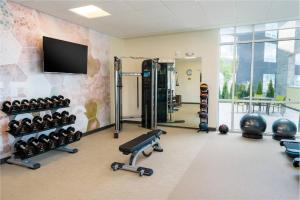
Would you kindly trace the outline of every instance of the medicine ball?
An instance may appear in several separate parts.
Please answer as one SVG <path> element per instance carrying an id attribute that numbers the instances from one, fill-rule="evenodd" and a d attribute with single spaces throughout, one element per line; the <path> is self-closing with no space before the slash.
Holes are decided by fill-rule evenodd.
<path id="1" fill-rule="evenodd" d="M 204 131 L 208 131 L 208 124 L 206 122 L 202 122 L 200 123 L 199 124 L 199 130 Z"/>
<path id="2" fill-rule="evenodd" d="M 207 90 L 208 89 L 208 85 L 206 83 L 202 83 L 201 85 L 200 83 L 200 89 L 203 90 Z"/>
<path id="3" fill-rule="evenodd" d="M 265 132 L 267 125 L 265 119 L 260 115 L 256 113 L 247 113 L 249 114 L 244 115 L 241 120 L 240 123 L 240 127 L 242 131 L 243 137 L 251 138 L 256 139 L 262 139 L 263 137 L 263 133 Z"/>
<path id="4" fill-rule="evenodd" d="M 219 129 L 220 134 L 227 134 L 229 130 L 228 126 L 224 124 L 222 124 L 221 126 L 220 124 L 218 131 Z"/>
<path id="5" fill-rule="evenodd" d="M 275 121 L 272 126 L 273 135 L 273 139 L 277 140 L 286 139 L 295 139 L 296 131 L 297 133 L 297 128 L 295 124 L 291 121 L 287 119 L 283 118 L 282 118 Z"/>

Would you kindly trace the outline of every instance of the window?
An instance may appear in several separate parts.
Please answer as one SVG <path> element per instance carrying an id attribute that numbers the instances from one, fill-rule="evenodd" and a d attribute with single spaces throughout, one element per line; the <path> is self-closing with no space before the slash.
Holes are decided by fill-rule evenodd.
<path id="1" fill-rule="evenodd" d="M 274 86 L 275 80 L 275 74 L 263 74 L 263 93 L 266 94 L 268 89 L 268 87 L 270 83 L 271 82 Z"/>
<path id="2" fill-rule="evenodd" d="M 264 47 L 264 62 L 270 62 L 275 63 L 276 61 L 276 44 L 267 42 L 263 43 L 265 44 Z"/>
<path id="3" fill-rule="evenodd" d="M 219 124 L 227 124 L 233 132 L 236 130 L 240 132 L 239 123 L 241 118 L 248 112 L 260 113 L 264 117 L 267 122 L 267 133 L 272 133 L 272 123 L 279 118 L 284 117 L 290 119 L 298 126 L 300 126 L 299 120 L 300 116 L 300 105 L 299 101 L 300 97 L 300 20 L 296 21 L 291 21 L 261 24 L 226 28 L 220 30 L 220 46 L 219 103 Z"/>

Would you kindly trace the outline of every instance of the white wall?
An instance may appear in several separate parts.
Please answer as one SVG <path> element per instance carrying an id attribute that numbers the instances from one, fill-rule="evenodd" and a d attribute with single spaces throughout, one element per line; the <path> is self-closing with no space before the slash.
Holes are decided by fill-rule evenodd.
<path id="1" fill-rule="evenodd" d="M 175 63 L 176 67 L 177 74 L 179 86 L 176 86 L 176 95 L 181 95 L 182 97 L 182 102 L 195 103 L 199 103 L 200 101 L 200 88 L 199 90 L 200 84 L 201 63 L 200 59 L 195 60 L 185 59 L 186 60 L 180 59 L 176 59 Z M 190 76 L 187 75 L 186 72 L 189 69 L 193 70 L 192 71 L 192 75 Z"/>
<path id="2" fill-rule="evenodd" d="M 129 39 L 124 40 L 124 50 L 123 55 L 128 56 L 133 56 L 156 57 L 167 59 L 175 59 L 175 52 L 183 54 L 187 52 L 193 52 L 197 57 L 201 57 L 202 61 L 201 65 L 202 71 L 202 81 L 208 83 L 210 91 L 209 106 L 209 126 L 216 127 L 217 123 L 217 110 L 218 80 L 218 44 L 218 30 L 210 30 L 208 31 L 204 31 L 174 34 L 158 36 Z M 131 82 L 125 83 L 129 86 L 124 86 L 123 91 L 123 115 L 133 114 L 136 109 L 136 88 L 133 87 L 136 80 L 131 80 Z M 141 67 L 140 62 L 136 64 L 128 65 L 123 67 L 123 71 L 141 71 Z"/>

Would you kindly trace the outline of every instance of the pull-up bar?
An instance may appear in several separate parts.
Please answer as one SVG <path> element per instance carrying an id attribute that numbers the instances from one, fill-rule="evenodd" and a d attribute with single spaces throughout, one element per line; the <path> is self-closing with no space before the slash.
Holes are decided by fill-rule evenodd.
<path id="1" fill-rule="evenodd" d="M 121 72 L 121 75 L 124 76 L 141 76 L 142 74 L 143 73 L 133 72 Z"/>
<path id="2" fill-rule="evenodd" d="M 122 56 L 124 57 L 120 57 L 118 58 L 125 59 L 143 59 L 141 60 L 154 59 L 152 58 L 142 57 L 128 56 Z"/>

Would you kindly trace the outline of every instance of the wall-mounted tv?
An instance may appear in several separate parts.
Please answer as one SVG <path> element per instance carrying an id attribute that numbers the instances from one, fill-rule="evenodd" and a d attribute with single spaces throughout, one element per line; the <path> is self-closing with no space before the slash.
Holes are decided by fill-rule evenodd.
<path id="1" fill-rule="evenodd" d="M 70 73 L 81 74 L 87 74 L 87 61 L 88 47 L 84 45 L 73 43 L 43 36 L 43 43 L 44 65 L 44 72 Z"/>

